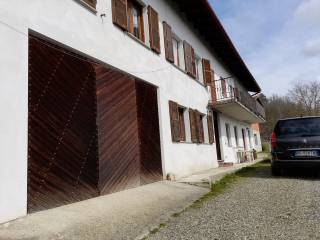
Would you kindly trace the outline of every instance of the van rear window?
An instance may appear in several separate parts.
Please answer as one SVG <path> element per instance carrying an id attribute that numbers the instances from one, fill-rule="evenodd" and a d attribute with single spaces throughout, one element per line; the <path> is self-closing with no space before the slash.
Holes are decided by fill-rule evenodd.
<path id="1" fill-rule="evenodd" d="M 303 137 L 314 136 L 320 136 L 320 118 L 303 118 L 301 119 L 282 120 L 277 123 L 277 124 L 275 128 L 275 132 L 277 136 L 295 136 L 299 137 L 299 136 Z"/>

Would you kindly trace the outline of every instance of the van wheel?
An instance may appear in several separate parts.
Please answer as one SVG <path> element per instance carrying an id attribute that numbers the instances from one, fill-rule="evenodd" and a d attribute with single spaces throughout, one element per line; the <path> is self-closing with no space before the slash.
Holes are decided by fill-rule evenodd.
<path id="1" fill-rule="evenodd" d="M 271 172 L 273 176 L 280 176 L 281 174 L 281 169 L 280 168 L 272 167 L 271 168 Z"/>

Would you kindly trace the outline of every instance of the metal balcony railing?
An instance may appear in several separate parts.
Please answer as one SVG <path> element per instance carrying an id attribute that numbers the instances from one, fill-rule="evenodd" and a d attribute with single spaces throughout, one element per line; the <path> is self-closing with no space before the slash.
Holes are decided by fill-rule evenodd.
<path id="1" fill-rule="evenodd" d="M 241 91 L 239 89 L 227 84 L 225 80 L 222 79 L 220 80 L 215 81 L 215 91 L 211 93 L 212 97 L 212 103 L 215 104 L 228 101 L 235 101 L 240 103 L 257 115 L 263 118 L 264 119 L 266 118 L 265 113 L 264 107 L 255 99 L 247 92 Z"/>

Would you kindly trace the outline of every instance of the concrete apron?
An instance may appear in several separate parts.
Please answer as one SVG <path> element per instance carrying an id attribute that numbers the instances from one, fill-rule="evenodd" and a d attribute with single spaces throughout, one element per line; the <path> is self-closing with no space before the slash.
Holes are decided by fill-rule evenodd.
<path id="1" fill-rule="evenodd" d="M 254 161 L 238 164 L 228 167 L 223 167 L 211 169 L 197 173 L 181 179 L 177 181 L 179 182 L 202 187 L 206 187 L 211 188 L 212 185 L 227 175 L 230 174 L 234 173 L 243 168 L 246 167 L 253 165 L 266 159 L 267 155 L 259 154 L 260 155 L 258 159 Z"/>
<path id="2" fill-rule="evenodd" d="M 53 240 L 60 239 L 93 240 L 122 239 L 138 239 L 145 235 L 151 230 L 158 226 L 162 222 L 166 222 L 173 214 L 182 210 L 198 199 L 209 191 L 209 189 L 189 185 L 181 183 L 163 181 L 124 191 L 57 208 L 44 211 L 28 215 L 26 217 L 4 224 L 0 225 L 0 240 L 36 239 Z"/>

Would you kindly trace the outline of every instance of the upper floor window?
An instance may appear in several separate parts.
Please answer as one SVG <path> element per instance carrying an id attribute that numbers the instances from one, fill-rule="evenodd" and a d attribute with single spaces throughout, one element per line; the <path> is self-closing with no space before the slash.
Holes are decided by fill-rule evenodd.
<path id="1" fill-rule="evenodd" d="M 202 82 L 202 63 L 201 58 L 197 55 L 195 55 L 195 65 L 196 79 L 201 82 Z"/>
<path id="2" fill-rule="evenodd" d="M 180 43 L 178 39 L 177 41 L 177 38 L 173 38 L 173 46 L 174 60 L 174 64 L 179 67 L 180 67 L 180 63 L 179 48 Z"/>
<path id="3" fill-rule="evenodd" d="M 125 31 L 130 33 L 134 36 L 139 39 L 143 42 L 145 42 L 144 29 L 144 21 L 143 14 L 145 7 L 140 1 L 136 0 L 112 0 L 112 19 L 114 24 L 118 26 Z M 147 8 L 148 15 L 149 33 L 149 40 L 151 49 L 159 55 L 161 51 L 159 29 L 159 19 L 158 14 L 150 5 Z"/>
<path id="4" fill-rule="evenodd" d="M 139 3 L 133 0 L 128 0 L 127 5 L 128 28 L 128 32 L 134 35 L 134 36 L 142 41 L 144 41 L 144 29 L 143 10 L 143 6 Z"/>

